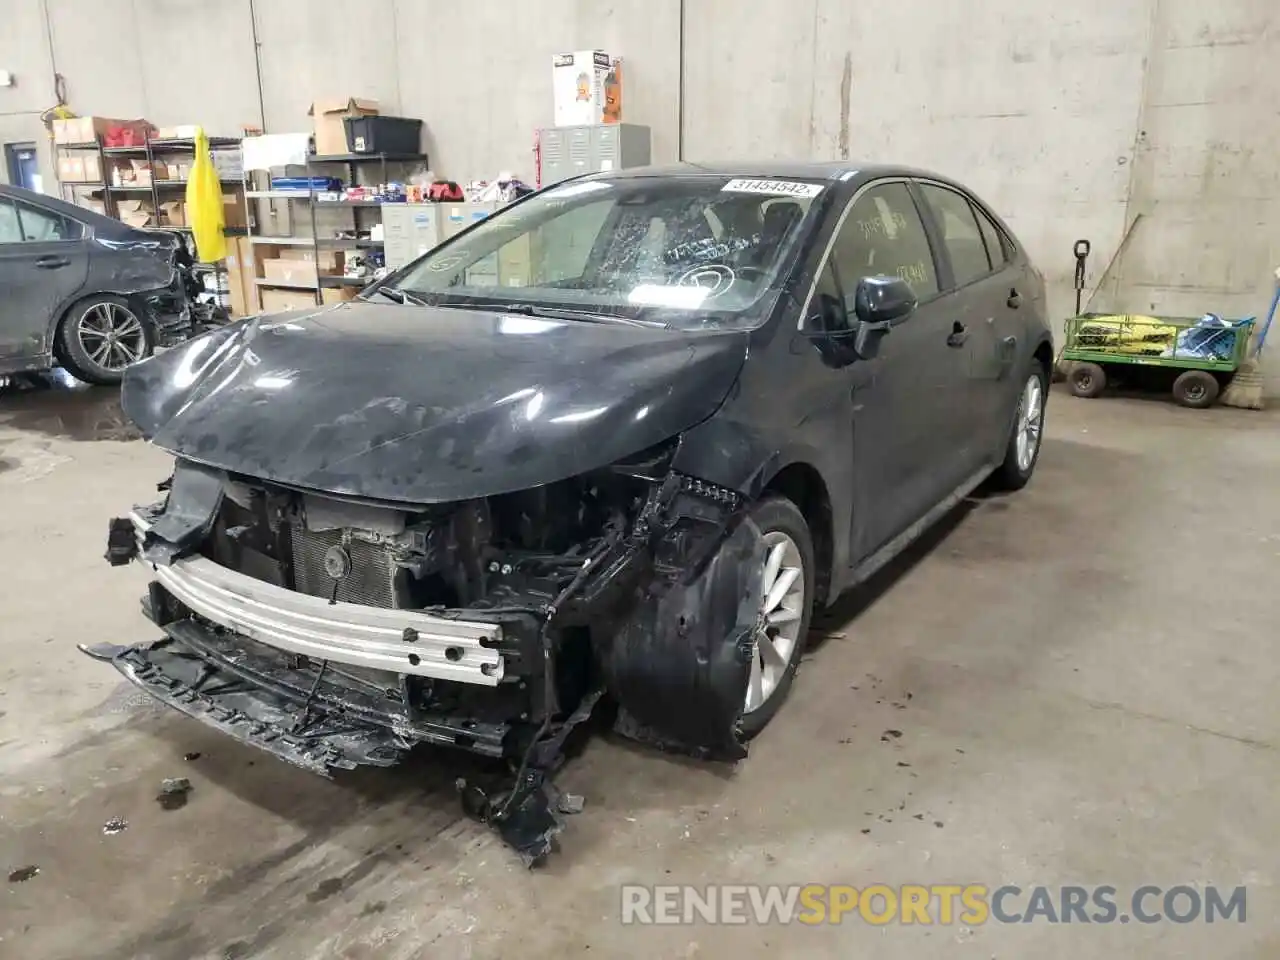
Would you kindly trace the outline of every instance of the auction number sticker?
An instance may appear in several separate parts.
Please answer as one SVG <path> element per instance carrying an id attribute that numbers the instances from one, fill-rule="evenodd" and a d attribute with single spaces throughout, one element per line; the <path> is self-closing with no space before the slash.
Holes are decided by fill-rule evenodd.
<path id="1" fill-rule="evenodd" d="M 739 192 L 756 194 L 811 198 L 816 197 L 824 188 L 822 184 L 770 179 L 731 179 L 722 188 L 722 192 Z"/>

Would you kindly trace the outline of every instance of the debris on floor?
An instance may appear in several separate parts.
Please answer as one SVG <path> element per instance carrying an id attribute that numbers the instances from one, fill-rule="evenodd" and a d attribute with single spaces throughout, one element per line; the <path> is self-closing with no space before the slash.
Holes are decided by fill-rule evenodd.
<path id="1" fill-rule="evenodd" d="M 124 819 L 120 817 L 112 817 L 105 822 L 102 828 L 103 835 L 111 836 L 122 832 L 128 828 L 128 822 Z"/>
<path id="2" fill-rule="evenodd" d="M 40 872 L 40 868 L 35 865 L 27 865 L 11 871 L 8 875 L 8 881 L 11 883 L 22 883 L 35 877 Z"/>
<path id="3" fill-rule="evenodd" d="M 162 781 L 160 791 L 155 798 L 163 809 L 169 811 L 178 809 L 186 805 L 189 794 L 193 788 L 189 779 L 185 777 L 169 778 Z"/>

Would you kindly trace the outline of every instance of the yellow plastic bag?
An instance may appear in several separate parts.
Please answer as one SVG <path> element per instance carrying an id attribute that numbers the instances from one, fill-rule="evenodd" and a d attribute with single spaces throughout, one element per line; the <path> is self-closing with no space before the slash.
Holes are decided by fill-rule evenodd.
<path id="1" fill-rule="evenodd" d="M 211 263 L 224 259 L 227 253 L 224 231 L 224 220 L 221 185 L 211 157 L 207 138 L 202 128 L 197 130 L 195 141 L 195 155 L 186 188 L 186 200 L 188 221 L 192 228 L 198 259 L 202 262 Z"/>

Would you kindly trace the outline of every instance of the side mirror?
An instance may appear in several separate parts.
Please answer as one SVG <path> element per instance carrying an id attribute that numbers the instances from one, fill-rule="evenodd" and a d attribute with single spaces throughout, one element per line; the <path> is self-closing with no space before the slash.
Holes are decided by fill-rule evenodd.
<path id="1" fill-rule="evenodd" d="M 892 327 L 905 321 L 914 311 L 918 302 L 909 285 L 901 278 L 886 276 L 873 276 L 860 279 L 855 291 L 855 305 L 854 310 L 857 320 L 854 326 L 854 351 L 860 359 L 871 359 L 878 355 L 881 340 Z"/>
<path id="2" fill-rule="evenodd" d="M 917 307 L 918 301 L 909 284 L 901 278 L 889 276 L 872 276 L 859 280 L 855 293 L 855 313 L 860 322 L 868 324 L 883 324 L 894 326 L 908 319 Z"/>

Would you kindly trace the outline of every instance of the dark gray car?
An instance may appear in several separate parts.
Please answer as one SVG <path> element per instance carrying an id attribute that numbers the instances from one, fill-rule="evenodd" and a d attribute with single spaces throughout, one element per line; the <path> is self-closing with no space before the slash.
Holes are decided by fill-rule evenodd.
<path id="1" fill-rule="evenodd" d="M 180 243 L 171 232 L 142 230 L 59 200 L 15 187 L 0 185 L 0 368 L 0 375 L 47 369 L 58 362 L 83 381 L 100 384 L 118 384 L 127 366 L 152 354 L 156 347 L 176 343 L 191 335 L 191 318 L 175 260 Z"/>
<path id="2" fill-rule="evenodd" d="M 971 192 L 941 176 L 899 167 L 775 163 L 615 170 L 559 184 L 508 206 L 365 290 L 357 301 L 244 320 L 130 369 L 122 388 L 122 409 L 150 440 L 177 458 L 162 500 L 111 522 L 107 558 L 118 565 L 140 558 L 154 574 L 143 607 L 165 638 L 87 649 L 175 708 L 314 772 L 396 763 L 415 743 L 447 744 L 512 761 L 516 785 L 499 795 L 463 790 L 464 802 L 531 860 L 546 855 L 560 808 L 547 784 L 569 734 L 607 693 L 619 734 L 698 756 L 737 760 L 783 704 L 801 660 L 812 614 L 878 570 L 986 479 L 1008 490 L 1026 485 L 1037 463 L 1053 354 L 1041 277 L 1008 227 Z"/>

